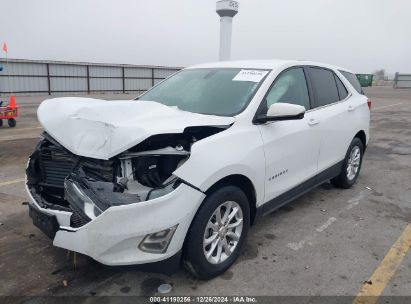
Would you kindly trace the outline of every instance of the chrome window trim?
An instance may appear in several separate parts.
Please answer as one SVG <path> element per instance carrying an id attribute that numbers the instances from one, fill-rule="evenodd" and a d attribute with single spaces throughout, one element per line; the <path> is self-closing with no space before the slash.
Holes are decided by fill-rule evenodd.
<path id="1" fill-rule="evenodd" d="M 331 106 L 341 103 L 346 102 L 352 95 L 352 93 L 351 92 L 347 90 L 349 93 L 346 98 L 340 101 L 339 101 L 318 107 L 311 109 L 305 111 L 305 113 L 308 113 L 313 111 L 318 110 Z"/>

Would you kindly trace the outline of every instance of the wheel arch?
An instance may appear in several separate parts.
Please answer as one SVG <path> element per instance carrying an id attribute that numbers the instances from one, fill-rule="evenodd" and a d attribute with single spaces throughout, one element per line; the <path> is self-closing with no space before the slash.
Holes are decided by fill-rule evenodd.
<path id="1" fill-rule="evenodd" d="M 257 201 L 256 196 L 256 190 L 251 180 L 247 177 L 243 175 L 239 174 L 233 174 L 225 177 L 219 180 L 209 187 L 205 192 L 206 196 L 210 194 L 217 189 L 226 186 L 230 185 L 232 186 L 236 186 L 242 190 L 246 196 L 247 196 L 250 208 L 250 221 L 251 225 L 253 224 L 256 216 L 256 205 Z"/>
<path id="2" fill-rule="evenodd" d="M 365 134 L 364 130 L 359 130 L 361 131 L 358 131 L 354 137 L 355 139 L 356 137 L 360 139 L 363 145 L 364 151 L 366 150 L 366 145 L 367 143 L 366 138 L 367 140 L 366 136 L 366 132 Z"/>

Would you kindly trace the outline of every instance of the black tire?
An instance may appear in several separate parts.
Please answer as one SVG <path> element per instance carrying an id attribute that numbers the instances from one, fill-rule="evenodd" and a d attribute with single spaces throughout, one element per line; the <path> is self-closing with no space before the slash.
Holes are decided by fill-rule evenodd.
<path id="1" fill-rule="evenodd" d="M 331 180 L 332 184 L 338 187 L 347 189 L 353 186 L 355 183 L 357 179 L 360 172 L 362 163 L 364 148 L 362 141 L 357 137 L 352 140 L 352 141 L 348 149 L 344 160 L 343 163 L 342 169 L 339 175 Z M 354 177 L 350 178 L 348 176 L 347 169 L 349 165 L 349 161 L 351 153 L 355 147 L 358 147 L 360 152 L 360 161 L 359 163 L 357 172 L 356 172 Z"/>
<path id="2" fill-rule="evenodd" d="M 16 126 L 16 120 L 13 118 L 9 118 L 8 121 L 8 126 L 12 128 Z"/>
<path id="3" fill-rule="evenodd" d="M 0 119 L 0 127 L 4 126 L 3 125 L 3 121 L 4 120 Z"/>
<path id="4" fill-rule="evenodd" d="M 186 269 L 198 279 L 209 279 L 225 272 L 235 261 L 238 257 L 247 235 L 250 223 L 250 212 L 249 203 L 247 197 L 240 188 L 233 186 L 225 186 L 216 190 L 207 196 L 194 218 L 188 231 L 183 250 L 183 263 Z M 207 225 L 214 212 L 223 204 L 229 201 L 236 202 L 241 208 L 243 219 L 243 225 L 240 237 L 236 246 L 230 255 L 223 262 L 216 264 L 210 263 L 206 257 L 203 248 L 203 240 Z"/>

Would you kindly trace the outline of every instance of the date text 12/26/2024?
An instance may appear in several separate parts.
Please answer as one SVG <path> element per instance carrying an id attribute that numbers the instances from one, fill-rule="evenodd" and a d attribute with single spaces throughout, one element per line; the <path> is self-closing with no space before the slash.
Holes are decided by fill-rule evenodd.
<path id="1" fill-rule="evenodd" d="M 224 296 L 191 296 L 193 297 L 187 296 L 158 296 L 156 297 L 150 297 L 150 303 L 257 303 L 257 299 L 255 297 L 243 296 L 230 296 L 232 297 Z"/>

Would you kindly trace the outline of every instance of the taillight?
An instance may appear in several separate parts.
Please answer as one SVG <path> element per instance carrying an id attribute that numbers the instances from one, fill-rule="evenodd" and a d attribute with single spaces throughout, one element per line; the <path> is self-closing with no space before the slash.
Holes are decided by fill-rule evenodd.
<path id="1" fill-rule="evenodd" d="M 369 110 L 371 110 L 372 102 L 370 98 L 369 100 L 368 98 L 367 103 Z"/>

